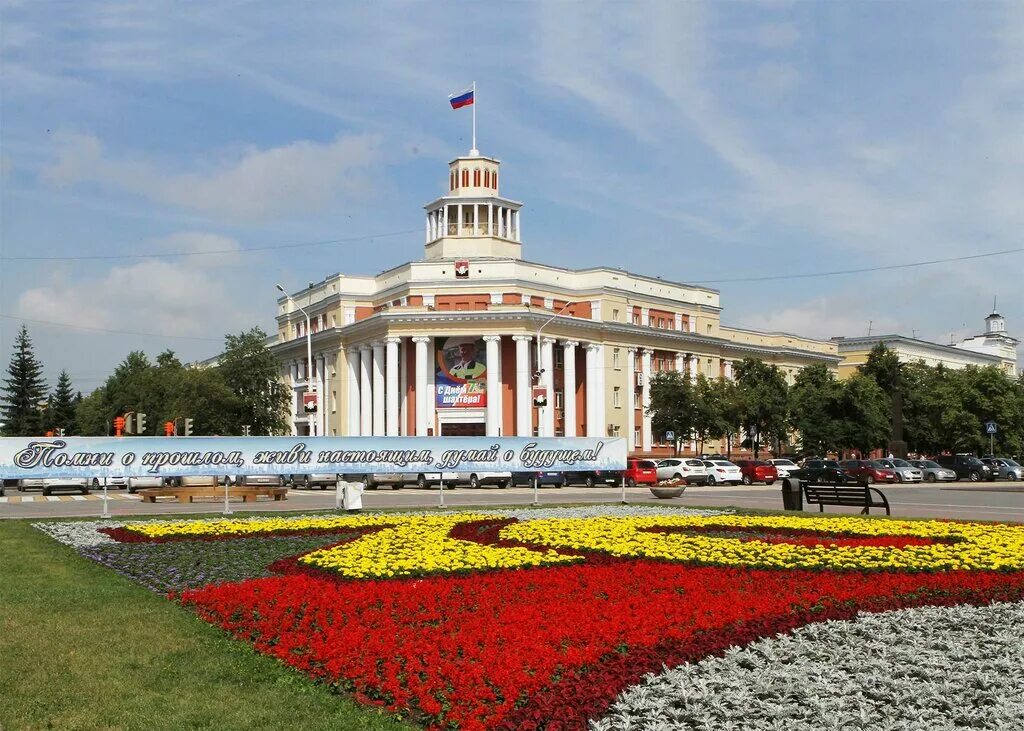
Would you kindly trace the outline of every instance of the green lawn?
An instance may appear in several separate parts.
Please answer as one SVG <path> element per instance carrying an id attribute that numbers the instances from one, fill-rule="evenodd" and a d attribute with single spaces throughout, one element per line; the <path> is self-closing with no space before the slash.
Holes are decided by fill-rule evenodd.
<path id="1" fill-rule="evenodd" d="M 31 527 L 27 521 L 0 520 L 0 729 L 328 729 L 408 729 L 412 727 L 340 696 L 233 640 L 171 602 L 86 559 Z"/>

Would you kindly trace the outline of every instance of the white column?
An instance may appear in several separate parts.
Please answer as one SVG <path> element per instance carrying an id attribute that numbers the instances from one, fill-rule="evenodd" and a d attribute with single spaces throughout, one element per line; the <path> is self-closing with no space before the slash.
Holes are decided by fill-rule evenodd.
<path id="1" fill-rule="evenodd" d="M 586 368 L 585 375 L 586 389 L 586 437 L 593 437 L 599 436 L 596 424 L 597 413 L 596 409 L 597 397 L 596 365 L 597 359 L 597 345 L 589 342 L 585 347 Z"/>
<path id="2" fill-rule="evenodd" d="M 724 375 L 726 380 L 733 380 L 733 361 L 726 361 L 725 364 Z"/>
<path id="3" fill-rule="evenodd" d="M 321 353 L 317 358 L 317 380 L 319 397 L 318 400 L 318 434 L 324 436 L 328 434 L 327 426 L 328 420 L 328 412 L 330 404 L 330 394 L 329 381 L 327 369 L 327 356 Z"/>
<path id="4" fill-rule="evenodd" d="M 649 307 L 641 307 L 641 325 L 646 327 L 650 326 L 650 322 Z"/>
<path id="5" fill-rule="evenodd" d="M 636 383 L 635 368 L 635 357 L 637 350 L 636 348 L 627 348 L 627 357 L 628 365 L 626 369 L 627 379 L 626 395 L 627 401 L 627 447 L 630 452 L 635 451 L 638 447 L 635 436 L 636 423 L 635 404 Z"/>
<path id="6" fill-rule="evenodd" d="M 373 432 L 372 416 L 373 412 L 372 403 L 373 390 L 372 379 L 372 364 L 373 352 L 371 346 L 365 345 L 360 347 L 361 359 L 360 413 L 360 436 L 370 436 Z"/>
<path id="7" fill-rule="evenodd" d="M 372 436 L 385 436 L 385 389 L 386 385 L 385 368 L 385 347 L 383 342 L 377 342 L 372 345 L 373 374 L 372 417 Z"/>
<path id="8" fill-rule="evenodd" d="M 606 379 L 607 367 L 605 345 L 597 344 L 595 356 L 595 374 L 597 383 L 595 409 L 595 436 L 600 437 L 607 435 L 606 403 L 607 399 Z"/>
<path id="9" fill-rule="evenodd" d="M 298 364 L 294 360 L 289 366 L 289 382 L 291 402 L 291 413 L 290 430 L 292 436 L 297 436 L 297 421 L 299 417 L 299 413 L 296 394 L 296 385 L 298 381 Z"/>
<path id="10" fill-rule="evenodd" d="M 675 370 L 680 373 L 684 373 L 685 369 L 685 360 L 686 356 L 682 353 L 676 353 L 675 358 Z"/>
<path id="11" fill-rule="evenodd" d="M 399 353 L 400 337 L 386 338 L 386 424 L 385 431 L 387 436 L 399 436 Z"/>
<path id="12" fill-rule="evenodd" d="M 529 348 L 533 337 L 526 335 L 517 335 L 512 337 L 516 345 L 516 436 L 527 437 L 532 436 L 532 402 L 530 353 Z"/>
<path id="13" fill-rule="evenodd" d="M 501 405 L 501 390 L 500 369 L 501 335 L 490 335 L 483 338 L 486 345 L 486 436 L 498 436 L 500 431 L 501 419 L 500 409 Z"/>
<path id="14" fill-rule="evenodd" d="M 546 337 L 541 339 L 541 352 L 542 384 L 545 386 L 548 400 L 547 406 L 542 409 L 542 419 L 540 423 L 540 436 L 549 437 L 554 437 L 554 383 L 553 360 L 553 346 L 555 339 Z"/>
<path id="15" fill-rule="evenodd" d="M 410 361 L 410 349 L 408 339 L 402 338 L 399 356 L 400 365 L 399 370 L 399 387 L 400 391 L 399 396 L 400 401 L 399 408 L 399 435 L 404 436 L 410 436 L 408 425 L 408 410 L 410 407 L 408 401 L 408 364 Z"/>
<path id="16" fill-rule="evenodd" d="M 576 437 L 576 384 L 575 349 L 580 344 L 576 341 L 563 341 L 563 360 L 564 364 L 563 377 L 564 433 L 566 437 Z"/>
<path id="17" fill-rule="evenodd" d="M 652 446 L 651 417 L 648 412 L 650 404 L 650 389 L 651 363 L 652 349 L 643 349 L 642 354 L 642 370 L 643 374 L 642 397 L 641 403 L 643 411 L 642 420 L 642 427 L 643 449 L 646 452 L 651 450 Z"/>
<path id="18" fill-rule="evenodd" d="M 696 383 L 698 374 L 699 360 L 697 356 L 693 355 L 689 355 L 690 379 L 692 383 Z"/>
<path id="19" fill-rule="evenodd" d="M 356 436 L 360 434 L 360 387 L 359 383 L 360 355 L 359 349 L 349 346 L 346 351 L 348 370 L 347 399 L 347 436 Z"/>
<path id="20" fill-rule="evenodd" d="M 464 221 L 463 206 L 460 202 L 457 206 L 457 216 L 456 235 L 460 236 L 463 235 L 463 225 Z"/>
<path id="21" fill-rule="evenodd" d="M 415 381 L 414 390 L 416 402 L 415 410 L 416 420 L 416 436 L 427 436 L 428 412 L 427 402 L 428 392 L 427 374 L 428 370 L 428 349 L 429 337 L 418 336 L 413 338 L 416 347 L 415 360 Z"/>
<path id="22" fill-rule="evenodd" d="M 427 373 L 426 404 L 426 415 L 428 432 L 433 431 L 434 435 L 438 435 L 436 413 L 436 376 L 437 366 L 434 347 L 434 338 L 429 336 L 425 361 Z"/>

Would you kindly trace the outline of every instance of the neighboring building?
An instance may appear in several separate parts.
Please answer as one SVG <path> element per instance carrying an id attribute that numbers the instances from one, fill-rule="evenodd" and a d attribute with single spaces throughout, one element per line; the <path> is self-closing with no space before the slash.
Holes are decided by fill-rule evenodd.
<path id="1" fill-rule="evenodd" d="M 833 338 L 842 360 L 839 366 L 839 378 L 845 379 L 854 373 L 859 366 L 863 365 L 872 349 L 880 343 L 896 353 L 901 362 L 921 362 L 929 366 L 942 365 L 947 368 L 960 369 L 969 366 L 985 367 L 995 365 L 1011 375 L 1017 375 L 1017 348 L 1019 341 L 1005 333 L 1005 319 L 995 311 L 986 318 L 986 334 L 968 338 L 955 345 L 944 345 L 899 335 L 883 335 L 847 338 L 841 337 Z"/>
<path id="2" fill-rule="evenodd" d="M 603 267 L 571 270 L 522 259 L 520 203 L 499 195 L 499 160 L 471 154 L 450 162 L 447 194 L 426 205 L 426 242 L 423 260 L 405 263 L 372 277 L 335 274 L 278 302 L 278 343 L 272 349 L 282 363 L 284 378 L 293 389 L 292 424 L 294 434 L 310 433 L 301 398 L 306 388 L 306 319 L 297 304 L 311 315 L 314 383 L 322 403 L 312 422 L 314 435 L 423 435 L 623 436 L 633 453 L 666 454 L 672 450 L 645 415 L 651 377 L 664 369 L 729 378 L 734 362 L 750 356 L 779 365 L 790 379 L 807 364 L 823 363 L 834 369 L 840 360 L 834 343 L 786 334 L 750 331 L 722 326 L 719 291 Z M 538 386 L 545 388 L 547 406 L 534 407 Z M 537 384 L 538 339 L 542 373 Z"/>

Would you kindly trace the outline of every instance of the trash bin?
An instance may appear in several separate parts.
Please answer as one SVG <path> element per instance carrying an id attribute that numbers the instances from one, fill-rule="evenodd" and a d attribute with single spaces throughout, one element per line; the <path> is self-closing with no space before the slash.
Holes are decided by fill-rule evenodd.
<path id="1" fill-rule="evenodd" d="M 362 509 L 361 497 L 364 490 L 364 484 L 356 482 L 346 482 L 344 490 L 344 508 L 348 511 L 357 511 Z"/>
<path id="2" fill-rule="evenodd" d="M 800 478 L 787 477 L 782 480 L 782 491 L 783 505 L 785 510 L 803 511 L 803 507 L 802 490 Z"/>

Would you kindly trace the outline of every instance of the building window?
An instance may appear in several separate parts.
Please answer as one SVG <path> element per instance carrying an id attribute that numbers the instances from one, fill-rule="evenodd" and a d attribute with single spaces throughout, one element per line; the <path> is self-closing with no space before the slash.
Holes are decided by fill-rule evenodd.
<path id="1" fill-rule="evenodd" d="M 637 325 L 641 325 L 641 314 L 634 310 L 632 318 L 632 324 Z"/>
<path id="2" fill-rule="evenodd" d="M 455 190 L 457 183 L 457 177 L 455 171 L 450 174 L 450 190 Z"/>
<path id="3" fill-rule="evenodd" d="M 565 432 L 564 427 L 556 427 L 555 430 L 554 436 L 559 437 L 563 437 L 565 436 Z"/>
<path id="4" fill-rule="evenodd" d="M 617 408 L 621 408 L 620 387 L 613 387 L 613 407 Z"/>
<path id="5" fill-rule="evenodd" d="M 489 170 L 485 170 L 483 176 L 484 183 L 484 187 L 490 187 L 490 174 Z"/>
<path id="6" fill-rule="evenodd" d="M 473 184 L 475 187 L 479 187 L 481 182 L 481 174 L 479 169 L 475 169 L 473 177 Z"/>
<path id="7" fill-rule="evenodd" d="M 641 429 L 638 427 L 634 429 L 634 445 L 638 446 L 642 446 Z"/>
<path id="8" fill-rule="evenodd" d="M 465 169 L 462 172 L 462 187 L 469 187 L 469 171 Z"/>
<path id="9" fill-rule="evenodd" d="M 619 309 L 612 308 L 612 318 L 610 318 L 614 321 L 618 321 L 620 312 Z"/>
<path id="10" fill-rule="evenodd" d="M 497 171 L 493 171 L 491 179 L 492 183 L 492 188 L 496 190 L 498 187 L 498 175 Z"/>
<path id="11" fill-rule="evenodd" d="M 634 409 L 638 409 L 642 408 L 642 392 L 634 392 Z"/>
<path id="12" fill-rule="evenodd" d="M 621 369 L 620 356 L 620 348 L 613 348 L 612 354 L 613 356 L 613 368 L 617 369 Z"/>
<path id="13" fill-rule="evenodd" d="M 554 357 L 553 360 L 555 369 L 560 369 L 564 368 L 564 350 L 561 348 L 556 348 L 553 353 Z"/>
<path id="14" fill-rule="evenodd" d="M 336 413 L 337 409 L 337 390 L 333 390 L 331 398 L 331 409 L 332 413 Z"/>
<path id="15" fill-rule="evenodd" d="M 564 408 L 564 393 L 560 391 L 556 391 L 554 395 L 554 404 L 555 408 L 560 410 Z"/>
<path id="16" fill-rule="evenodd" d="M 612 426 L 612 432 L 611 436 L 618 437 L 620 436 L 620 426 L 616 424 Z"/>
<path id="17" fill-rule="evenodd" d="M 712 326 L 709 322 L 709 324 L 707 324 L 707 332 L 709 335 L 712 331 Z"/>

